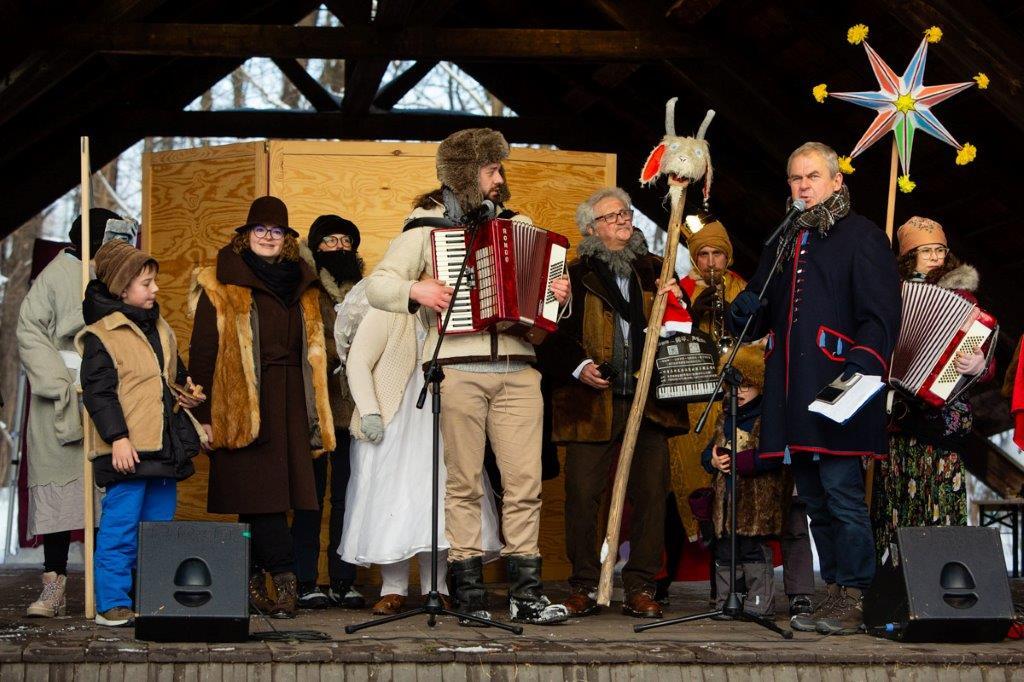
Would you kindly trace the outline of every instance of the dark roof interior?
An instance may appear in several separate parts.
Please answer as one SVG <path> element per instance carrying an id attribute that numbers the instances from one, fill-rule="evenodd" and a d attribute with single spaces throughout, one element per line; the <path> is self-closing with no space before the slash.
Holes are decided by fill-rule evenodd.
<path id="1" fill-rule="evenodd" d="M 808 139 L 822 140 L 847 154 L 872 119 L 871 111 L 835 100 L 818 105 L 810 88 L 824 81 L 831 91 L 873 90 L 875 82 L 862 48 L 845 43 L 846 28 L 861 21 L 870 27 L 869 42 L 900 74 L 927 26 L 938 24 L 946 34 L 929 52 L 925 84 L 966 81 L 981 70 L 992 78 L 989 90 L 971 89 L 937 106 L 936 114 L 956 139 L 977 145 L 978 159 L 964 168 L 954 165 L 955 150 L 921 133 L 912 159 L 916 191 L 896 197 L 896 226 L 917 213 L 943 222 L 955 253 L 982 272 L 982 304 L 997 314 L 1005 331 L 999 354 L 1003 368 L 1024 321 L 1024 311 L 1009 280 L 1024 264 L 1024 240 L 1012 207 L 1024 145 L 1024 3 L 1019 0 L 915 0 L 855 0 L 839 3 L 797 3 L 775 0 L 381 0 L 371 22 L 371 0 L 335 0 L 325 3 L 344 25 L 335 29 L 298 29 L 293 26 L 321 3 L 317 0 L 0 0 L 0 176 L 5 196 L 0 236 L 7 234 L 78 183 L 78 135 L 91 135 L 93 167 L 104 165 L 142 137 L 152 135 L 436 139 L 469 124 L 500 127 L 512 142 L 530 142 L 617 153 L 620 182 L 649 217 L 666 220 L 659 190 L 640 189 L 635 182 L 646 155 L 664 132 L 664 102 L 678 95 L 678 130 L 694 130 L 708 107 L 718 112 L 708 134 L 716 169 L 712 206 L 734 236 L 739 271 L 750 274 L 762 240 L 783 213 L 785 161 L 790 150 Z M 181 109 L 253 55 L 271 56 L 317 110 L 313 112 L 220 111 L 183 113 Z M 439 59 L 455 62 L 519 114 L 519 118 L 473 118 L 441 112 L 399 113 L 391 107 Z M 888 136 L 855 160 L 856 173 L 848 178 L 855 209 L 882 224 L 885 212 L 890 144 Z M 346 95 L 340 99 L 316 86 L 296 57 L 346 57 Z M 383 88 L 379 84 L 389 58 L 416 60 L 408 75 Z"/>

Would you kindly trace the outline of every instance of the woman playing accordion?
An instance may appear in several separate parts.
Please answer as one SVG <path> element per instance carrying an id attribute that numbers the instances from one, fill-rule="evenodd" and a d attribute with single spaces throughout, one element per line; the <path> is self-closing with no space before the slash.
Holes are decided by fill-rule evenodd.
<path id="1" fill-rule="evenodd" d="M 973 426 L 972 409 L 965 394 L 961 392 L 940 407 L 899 395 L 894 405 L 889 457 L 881 463 L 873 501 L 872 518 L 878 557 L 883 558 L 894 540 L 896 527 L 967 525 L 965 470 L 960 454 Z M 977 271 L 971 266 L 960 262 L 950 251 L 941 225 L 927 218 L 913 217 L 898 229 L 899 258 L 898 263 L 901 276 L 905 282 L 923 282 L 952 291 L 974 304 L 979 279 Z M 958 354 L 952 365 L 959 374 L 986 382 L 994 375 L 994 364 L 989 363 L 984 348 L 979 347 L 972 352 Z"/>

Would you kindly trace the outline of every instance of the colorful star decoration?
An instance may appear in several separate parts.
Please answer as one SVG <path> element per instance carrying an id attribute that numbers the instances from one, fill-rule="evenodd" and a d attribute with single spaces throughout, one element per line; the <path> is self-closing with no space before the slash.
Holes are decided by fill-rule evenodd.
<path id="1" fill-rule="evenodd" d="M 959 93 L 988 79 L 982 73 L 972 81 L 940 85 L 924 85 L 923 80 L 929 42 L 937 42 L 941 37 L 941 31 L 934 26 L 928 30 L 902 76 L 898 76 L 864 39 L 867 34 L 867 27 L 860 25 L 849 30 L 848 41 L 854 44 L 862 42 L 879 86 L 879 91 L 844 92 L 830 93 L 824 83 L 814 88 L 814 96 L 820 103 L 829 96 L 875 110 L 878 114 L 847 158 L 842 156 L 841 161 L 845 173 L 854 171 L 850 161 L 890 132 L 894 132 L 902 173 L 899 183 L 900 190 L 910 192 L 915 186 L 909 175 L 911 156 L 915 131 L 920 130 L 958 149 L 956 164 L 963 165 L 972 161 L 977 151 L 973 145 L 959 143 L 931 111 L 931 107 Z"/>

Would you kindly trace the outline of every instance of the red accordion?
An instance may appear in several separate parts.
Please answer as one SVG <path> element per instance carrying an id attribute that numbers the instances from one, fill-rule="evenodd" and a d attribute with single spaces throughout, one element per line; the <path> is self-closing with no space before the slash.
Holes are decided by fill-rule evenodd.
<path id="1" fill-rule="evenodd" d="M 492 328 L 502 332 L 526 334 L 535 328 L 547 333 L 557 328 L 558 304 L 549 288 L 552 281 L 564 274 L 569 243 L 564 236 L 529 224 L 505 219 L 491 219 L 478 228 L 473 244 L 467 244 L 468 231 L 461 227 L 432 229 L 431 238 L 435 277 L 453 287 L 463 258 L 469 252 L 467 267 L 468 277 L 451 303 L 452 311 L 447 334 L 473 333 Z M 438 316 L 438 331 L 443 323 L 443 316 Z"/>
<path id="2" fill-rule="evenodd" d="M 891 363 L 890 384 L 936 407 L 940 407 L 959 396 L 975 380 L 959 373 L 953 365 L 957 354 L 970 355 L 983 346 L 993 333 L 998 333 L 998 325 L 993 317 L 966 299 L 952 291 L 927 283 L 905 282 L 902 288 L 902 323 Z"/>

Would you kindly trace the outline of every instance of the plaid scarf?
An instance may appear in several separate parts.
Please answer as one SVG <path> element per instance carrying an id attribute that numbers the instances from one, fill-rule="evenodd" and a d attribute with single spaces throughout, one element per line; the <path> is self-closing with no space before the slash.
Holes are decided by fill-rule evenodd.
<path id="1" fill-rule="evenodd" d="M 794 221 L 795 230 L 789 232 L 794 235 L 802 229 L 816 229 L 822 238 L 826 238 L 834 224 L 848 215 L 851 208 L 850 196 L 848 188 L 845 184 L 823 201 L 800 214 Z M 782 254 L 779 267 L 792 255 L 789 239 L 779 239 L 778 249 Z M 791 198 L 786 207 L 792 202 Z"/>

